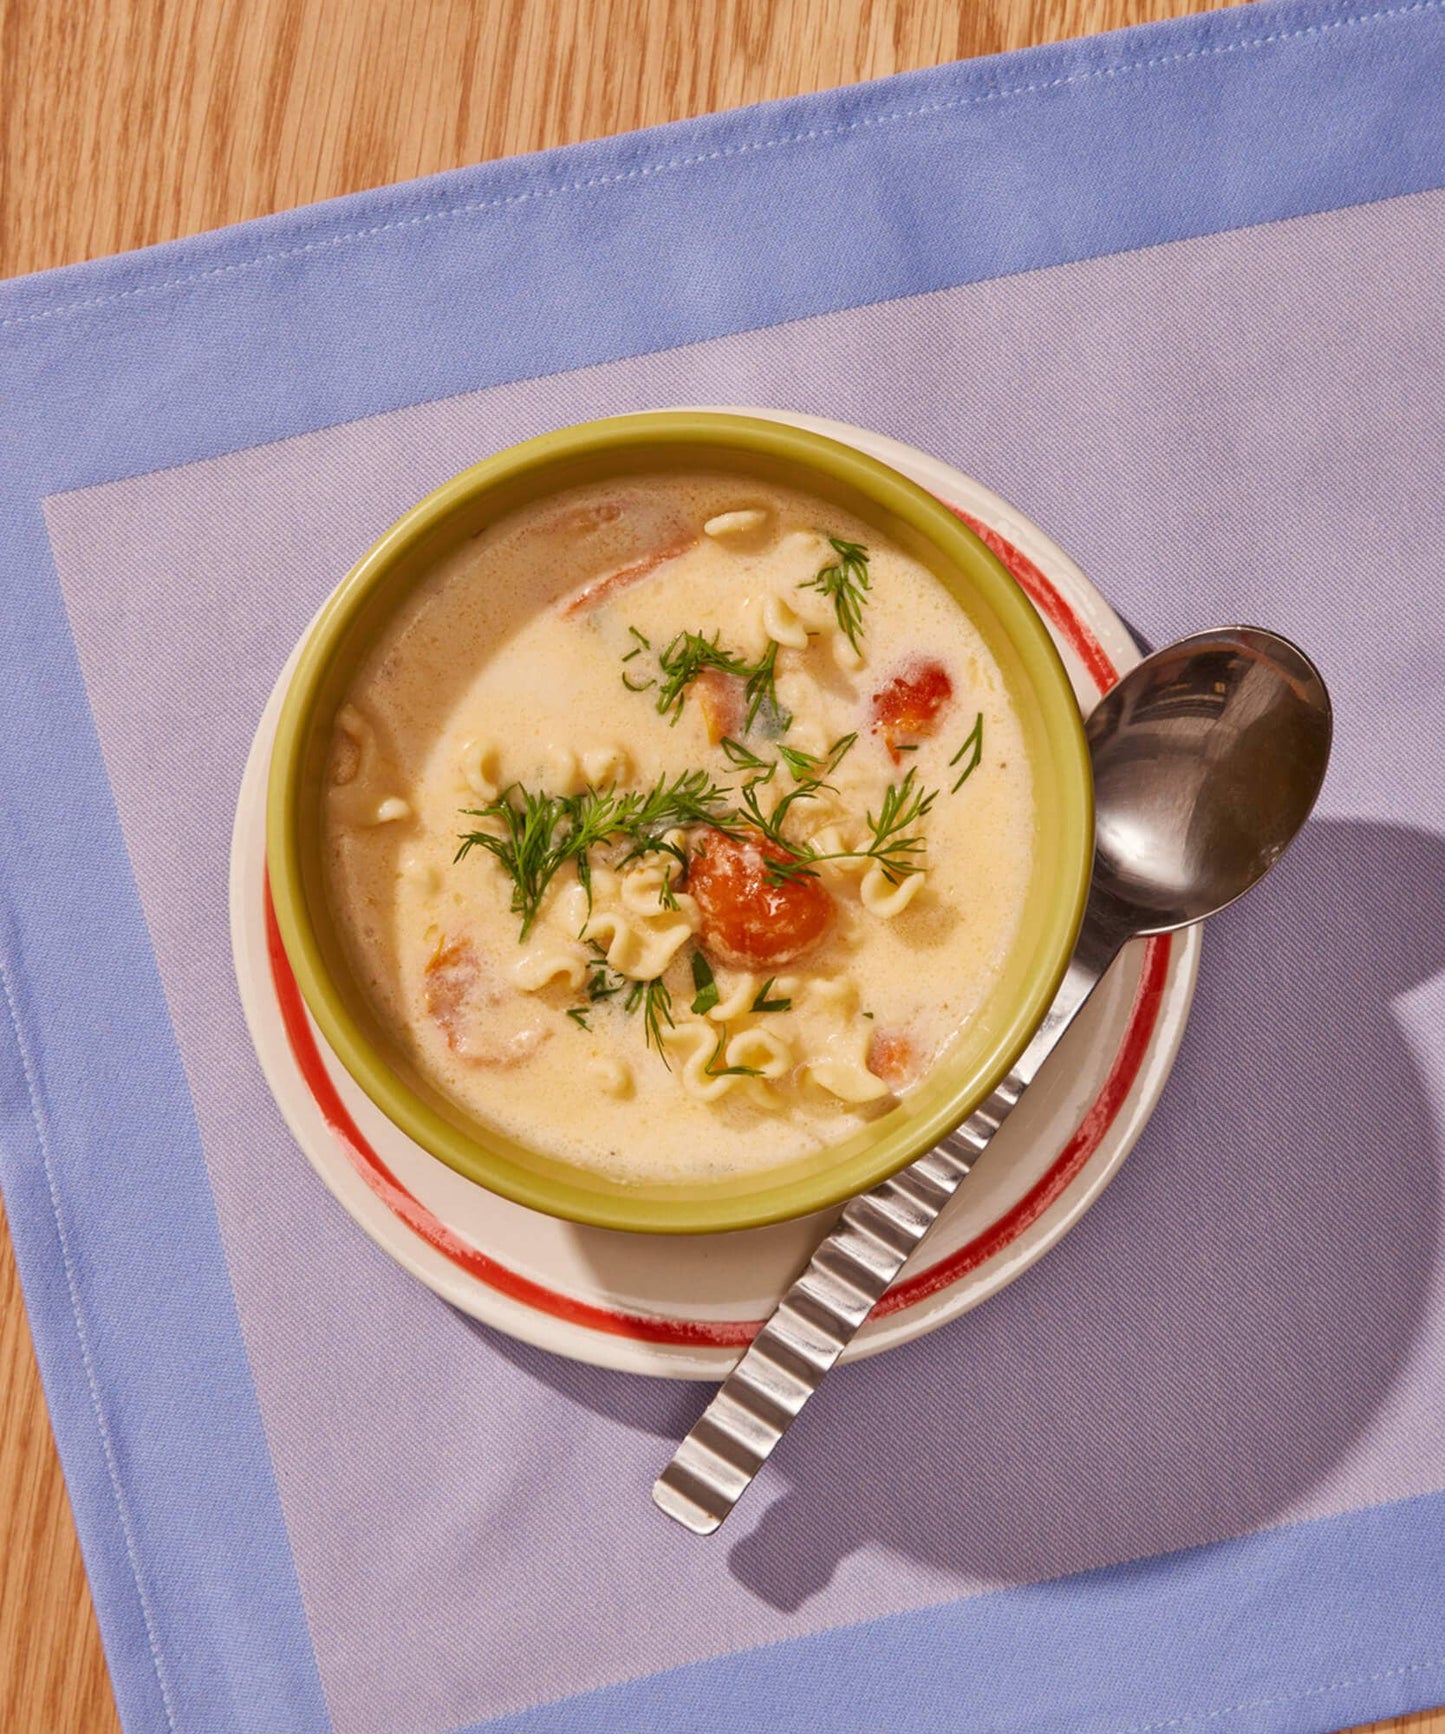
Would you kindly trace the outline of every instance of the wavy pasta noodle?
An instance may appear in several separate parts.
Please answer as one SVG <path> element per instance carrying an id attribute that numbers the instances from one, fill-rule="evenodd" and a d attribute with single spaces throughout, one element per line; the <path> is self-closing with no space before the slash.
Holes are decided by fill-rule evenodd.
<path id="1" fill-rule="evenodd" d="M 848 1104 L 865 1104 L 890 1094 L 888 1085 L 869 1070 L 867 1063 L 868 1036 L 850 1031 L 832 1037 L 823 1051 L 809 1056 L 803 1068 L 811 1080 L 831 1095 Z"/>
<path id="2" fill-rule="evenodd" d="M 496 743 L 473 738 L 466 741 L 461 749 L 460 764 L 462 778 L 471 793 L 482 799 L 493 799 L 502 787 L 500 750 Z"/>
<path id="3" fill-rule="evenodd" d="M 863 872 L 859 884 L 859 902 L 868 913 L 879 919 L 890 920 L 903 913 L 924 889 L 926 874 L 921 870 L 900 880 L 892 880 L 878 865 L 868 865 Z"/>
<path id="4" fill-rule="evenodd" d="M 616 910 L 596 912 L 587 924 L 586 935 L 604 946 L 606 962 L 615 971 L 633 980 L 646 981 L 659 978 L 679 949 L 690 937 L 692 929 L 685 915 L 633 916 Z"/>
<path id="5" fill-rule="evenodd" d="M 694 1102 L 713 1103 L 737 1089 L 743 1079 L 737 1074 L 717 1070 L 713 1062 L 717 1047 L 716 1033 L 704 1024 L 688 1021 L 676 1025 L 665 1038 L 667 1047 L 676 1060 L 681 1088 Z"/>
<path id="6" fill-rule="evenodd" d="M 580 945 L 561 945 L 543 941 L 523 951 L 513 964 L 511 970 L 512 979 L 524 992 L 535 993 L 548 986 L 560 983 L 574 990 L 582 988 L 587 976 L 587 951 Z"/>

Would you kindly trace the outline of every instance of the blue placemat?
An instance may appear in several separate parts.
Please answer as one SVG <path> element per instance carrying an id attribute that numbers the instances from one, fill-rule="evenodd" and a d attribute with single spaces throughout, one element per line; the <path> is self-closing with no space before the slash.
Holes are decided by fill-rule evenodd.
<path id="1" fill-rule="evenodd" d="M 1324 1730 L 1445 1700 L 1445 1277 L 1440 1230 L 1445 1084 L 1445 626 L 1440 605 L 1445 382 L 1445 10 L 1272 3 L 936 71 L 436 178 L 0 287 L 0 570 L 0 1181 L 123 1719 L 131 1730 L 755 1729 L 1068 1731 Z M 1049 1259 L 982 1310 L 922 1342 L 839 1374 L 728 1534 L 700 1545 L 651 1512 L 646 1489 L 699 1394 L 557 1362 L 463 1321 L 378 1254 L 323 1193 L 290 1144 L 249 1052 L 230 975 L 224 902 L 229 824 L 244 753 L 266 692 L 311 610 L 373 534 L 437 479 L 519 436 L 600 412 L 689 400 L 773 403 L 879 427 L 977 473 L 1050 530 L 1148 637 L 1250 616 L 1295 634 L 1319 657 L 1338 699 L 1337 762 L 1299 854 L 1212 934 L 1189 1038 L 1150 1131 L 1102 1202 Z"/>

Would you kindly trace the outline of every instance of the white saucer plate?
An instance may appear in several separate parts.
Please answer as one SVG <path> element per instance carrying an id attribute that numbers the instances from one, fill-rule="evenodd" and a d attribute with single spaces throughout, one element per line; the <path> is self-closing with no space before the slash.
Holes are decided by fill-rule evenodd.
<path id="1" fill-rule="evenodd" d="M 709 1236 L 652 1236 L 593 1229 L 528 1211 L 465 1180 L 412 1142 L 371 1103 L 334 1057 L 305 1010 L 275 929 L 266 876 L 264 807 L 271 746 L 288 664 L 262 716 L 243 779 L 233 837 L 230 898 L 234 957 L 245 1014 L 267 1082 L 298 1144 L 335 1197 L 377 1244 L 449 1303 L 516 1338 L 592 1364 L 655 1376 L 715 1380 L 724 1376 L 831 1222 L 834 1211 L 758 1230 Z M 1187 1020 L 1201 946 L 1197 931 L 1131 945 L 844 1358 L 866 1357 L 935 1329 L 1005 1286 L 1057 1242 L 1106 1186 L 1139 1136 L 1162 1090 Z M 1125 626 L 1070 559 L 1018 511 L 970 478 L 921 452 L 863 429 L 767 410 L 747 410 L 818 431 L 871 453 L 929 488 L 982 532 L 1039 609 L 1060 649 L 1084 712 L 1139 654 Z"/>

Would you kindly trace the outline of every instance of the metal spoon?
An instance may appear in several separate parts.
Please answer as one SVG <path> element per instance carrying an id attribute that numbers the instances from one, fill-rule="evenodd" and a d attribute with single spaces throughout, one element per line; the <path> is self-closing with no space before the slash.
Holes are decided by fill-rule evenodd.
<path id="1" fill-rule="evenodd" d="M 938 1216 L 1128 940 L 1195 924 L 1245 894 L 1280 857 L 1306 820 L 1323 780 L 1332 734 L 1331 702 L 1317 669 L 1291 642 L 1261 629 L 1241 627 L 1196 634 L 1146 658 L 1101 701 L 1086 723 L 1095 784 L 1096 852 L 1091 889 L 1074 955 L 1049 1013 L 1010 1073 L 961 1127 L 914 1164 L 850 1203 L 656 1481 L 652 1498 L 663 1511 L 699 1535 L 716 1530 Z"/>

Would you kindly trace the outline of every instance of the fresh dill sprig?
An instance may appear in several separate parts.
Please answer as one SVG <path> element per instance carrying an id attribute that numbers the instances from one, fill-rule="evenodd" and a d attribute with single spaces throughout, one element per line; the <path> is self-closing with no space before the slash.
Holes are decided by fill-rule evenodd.
<path id="1" fill-rule="evenodd" d="M 720 994 L 713 971 L 701 950 L 694 950 L 691 967 L 696 996 L 691 1005 L 692 1012 L 698 1015 L 704 1015 L 720 1003 Z"/>
<path id="2" fill-rule="evenodd" d="M 779 645 L 773 640 L 764 654 L 752 668 L 745 685 L 745 695 L 749 702 L 744 732 L 750 731 L 761 713 L 765 713 L 765 731 L 775 736 L 786 733 L 793 717 L 779 702 L 776 690 L 776 662 Z"/>
<path id="3" fill-rule="evenodd" d="M 769 998 L 770 991 L 774 985 L 777 977 L 770 977 L 755 996 L 750 1009 L 754 1013 L 768 1013 L 785 1012 L 791 1008 L 792 1002 L 790 997 Z"/>
<path id="4" fill-rule="evenodd" d="M 764 817 L 755 798 L 749 807 L 748 789 L 743 790 L 745 815 L 784 853 L 767 861 L 767 875 L 775 884 L 816 875 L 817 863 L 836 860 L 871 860 L 878 864 L 891 885 L 923 869 L 920 858 L 927 843 L 919 828 L 937 799 L 938 790 L 926 790 L 918 785 L 916 769 L 911 768 L 903 780 L 886 789 L 877 818 L 869 811 L 866 821 L 871 838 L 866 848 L 820 853 L 807 844 L 794 843 L 781 836 L 779 826 L 792 797 L 812 795 L 818 785 L 804 783 L 776 805 L 772 814 Z"/>
<path id="5" fill-rule="evenodd" d="M 481 809 L 464 809 L 465 815 L 491 821 L 501 826 L 500 832 L 477 830 L 462 835 L 453 863 L 462 861 L 473 848 L 485 849 L 499 861 L 512 881 L 511 910 L 522 918 L 521 938 L 526 939 L 548 885 L 569 854 L 569 844 L 575 830 L 572 802 L 567 798 L 513 785 Z"/>
<path id="6" fill-rule="evenodd" d="M 952 786 L 951 792 L 958 792 L 977 768 L 981 761 L 983 742 L 983 714 L 981 709 L 977 714 L 973 727 L 956 755 L 949 761 L 950 767 L 956 766 L 969 755 L 960 776 Z"/>
<path id="7" fill-rule="evenodd" d="M 710 637 L 688 630 L 677 634 L 657 655 L 657 678 L 635 682 L 624 665 L 622 682 L 635 693 L 657 687 L 656 709 L 675 726 L 682 713 L 687 693 L 695 681 L 708 669 L 742 680 L 748 706 L 744 731 L 750 730 L 761 716 L 770 732 L 781 735 L 791 724 L 791 715 L 779 702 L 776 689 L 777 642 L 771 642 L 765 652 L 754 662 L 721 646 L 719 631 Z M 645 648 L 650 649 L 641 634 L 630 628 L 640 642 L 621 659 L 625 665 Z"/>
<path id="8" fill-rule="evenodd" d="M 823 766 L 822 757 L 797 749 L 787 747 L 779 743 L 779 760 L 786 765 L 795 780 L 802 781 L 816 776 Z"/>
<path id="9" fill-rule="evenodd" d="M 727 792 L 713 781 L 705 770 L 680 772 L 669 782 L 664 775 L 646 792 L 623 797 L 618 829 L 634 837 L 660 834 L 673 828 L 703 823 L 716 824 L 728 817 Z"/>
<path id="10" fill-rule="evenodd" d="M 769 859 L 768 874 L 775 883 L 789 878 L 814 877 L 811 860 L 834 858 L 819 856 L 806 846 L 795 843 L 784 834 L 783 826 L 794 804 L 814 799 L 833 786 L 825 781 L 858 740 L 856 732 L 838 738 L 822 757 L 779 745 L 781 762 L 786 763 L 795 781 L 794 788 L 774 802 L 771 811 L 764 811 L 757 790 L 770 782 L 777 760 L 766 775 L 753 778 L 743 785 L 741 817 L 763 835 L 785 859 Z"/>
<path id="11" fill-rule="evenodd" d="M 705 771 L 689 771 L 668 779 L 662 775 L 650 789 L 624 793 L 590 786 L 574 796 L 551 795 L 516 782 L 480 809 L 464 809 L 465 815 L 493 823 L 499 830 L 478 829 L 461 835 L 455 861 L 460 861 L 474 848 L 483 848 L 498 860 L 512 882 L 511 911 L 521 917 L 520 940 L 528 936 L 547 889 L 558 870 L 571 860 L 591 905 L 591 849 L 625 839 L 632 843 L 626 861 L 660 849 L 682 859 L 681 852 L 664 840 L 667 830 L 705 823 L 725 827 L 734 819 L 727 795 Z M 676 907 L 669 883 L 659 897 L 665 907 Z"/>
<path id="12" fill-rule="evenodd" d="M 720 647 L 718 632 L 710 639 L 699 633 L 685 631 L 678 634 L 658 655 L 658 665 L 662 679 L 656 702 L 658 713 L 667 717 L 674 726 L 681 715 L 687 691 L 705 670 L 714 670 L 740 678 L 748 678 L 752 666 L 740 657 Z"/>
<path id="13" fill-rule="evenodd" d="M 675 1026 L 671 1011 L 671 995 L 665 983 L 660 977 L 649 980 L 633 982 L 624 1004 L 624 1010 L 630 1014 L 642 1009 L 646 1045 L 655 1048 L 665 1067 L 671 1069 L 664 1050 L 662 1026 L 664 1021 L 669 1028 Z"/>
<path id="14" fill-rule="evenodd" d="M 916 769 L 911 767 L 902 782 L 891 784 L 885 792 L 878 817 L 868 814 L 866 820 L 873 840 L 866 850 L 858 852 L 877 861 L 893 884 L 922 868 L 916 857 L 925 849 L 925 839 L 914 830 L 928 814 L 937 798 L 938 790 L 926 791 L 918 785 Z"/>
<path id="15" fill-rule="evenodd" d="M 784 835 L 783 825 L 792 807 L 798 802 L 816 798 L 823 785 L 818 779 L 807 779 L 800 782 L 785 795 L 779 797 L 770 811 L 764 812 L 757 790 L 767 784 L 768 778 L 754 778 L 745 784 L 741 792 L 743 819 L 765 837 L 775 848 L 794 860 L 802 860 L 805 850 Z M 784 865 L 769 860 L 770 873 L 774 865 Z"/>
<path id="16" fill-rule="evenodd" d="M 725 789 L 716 783 L 705 770 L 680 772 L 669 781 L 662 775 L 648 791 L 622 796 L 611 837 L 628 839 L 631 845 L 620 863 L 625 864 L 651 853 L 668 853 L 685 868 L 686 853 L 665 839 L 668 831 L 706 824 L 729 831 L 737 821 Z M 675 898 L 660 895 L 665 907 L 676 907 Z M 670 883 L 664 880 L 664 891 L 671 893 Z"/>
<path id="17" fill-rule="evenodd" d="M 864 545 L 829 536 L 828 540 L 837 557 L 835 563 L 821 569 L 814 578 L 802 582 L 798 587 L 815 590 L 832 601 L 839 630 L 844 633 L 855 651 L 859 651 L 862 631 L 862 609 L 870 588 L 869 555 Z"/>

